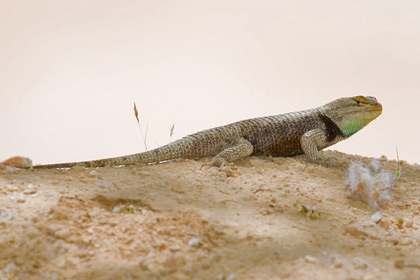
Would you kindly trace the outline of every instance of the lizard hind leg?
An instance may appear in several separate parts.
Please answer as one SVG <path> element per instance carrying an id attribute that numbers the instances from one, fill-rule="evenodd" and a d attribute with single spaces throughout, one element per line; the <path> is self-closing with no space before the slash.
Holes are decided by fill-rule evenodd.
<path id="1" fill-rule="evenodd" d="M 243 138 L 239 138 L 235 140 L 227 147 L 218 154 L 217 154 L 213 160 L 211 165 L 220 167 L 229 162 L 232 162 L 236 160 L 244 158 L 252 154 L 254 149 L 252 144 L 247 140 Z"/>

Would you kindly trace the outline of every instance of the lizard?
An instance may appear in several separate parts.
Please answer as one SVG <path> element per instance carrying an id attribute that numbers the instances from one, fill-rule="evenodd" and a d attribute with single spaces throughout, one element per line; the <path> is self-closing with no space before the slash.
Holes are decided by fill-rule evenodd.
<path id="1" fill-rule="evenodd" d="M 178 159 L 193 159 L 214 156 L 211 165 L 220 167 L 251 155 L 276 156 L 292 156 L 304 154 L 311 160 L 315 162 L 322 160 L 321 150 L 347 138 L 353 135 L 379 116 L 382 112 L 382 106 L 375 97 L 367 96 L 356 96 L 340 98 L 317 108 L 289 113 L 243 120 L 222 126 L 201 131 L 184 137 L 161 147 L 148 151 L 124 156 L 88 161 L 40 165 L 33 166 L 33 168 L 70 168 L 75 166 L 90 167 L 115 166 L 154 163 Z"/>

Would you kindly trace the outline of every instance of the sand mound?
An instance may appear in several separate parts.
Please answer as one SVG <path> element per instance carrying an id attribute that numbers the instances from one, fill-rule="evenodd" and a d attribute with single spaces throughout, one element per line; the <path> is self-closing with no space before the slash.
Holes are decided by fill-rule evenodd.
<path id="1" fill-rule="evenodd" d="M 308 161 L 304 156 L 289 158 L 252 157 L 236 163 L 235 167 L 199 169 L 209 159 L 171 162 L 154 165 L 87 169 L 77 168 L 65 170 L 25 170 L 8 167 L 0 170 L 0 279 L 256 279 L 420 279 L 420 200 L 420 166 L 402 163 L 402 177 L 392 184 L 392 201 L 384 207 L 372 207 L 348 194 L 349 184 L 349 167 L 354 161 L 369 166 L 372 159 L 327 151 L 328 164 L 319 165 Z M 396 163 L 382 158 L 378 160 L 382 172 L 395 175 Z M 358 182 L 353 189 L 357 191 Z"/>

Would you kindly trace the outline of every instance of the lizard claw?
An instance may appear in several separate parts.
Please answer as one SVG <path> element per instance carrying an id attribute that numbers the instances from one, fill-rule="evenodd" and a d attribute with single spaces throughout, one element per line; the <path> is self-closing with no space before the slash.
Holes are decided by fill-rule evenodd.
<path id="1" fill-rule="evenodd" d="M 201 168 L 200 166 L 200 171 L 203 171 L 203 167 L 211 168 L 212 167 L 219 167 L 217 168 L 221 169 L 227 166 L 233 166 L 233 164 L 230 164 L 225 161 L 217 161 L 213 160 L 212 163 L 206 163 L 202 164 Z"/>

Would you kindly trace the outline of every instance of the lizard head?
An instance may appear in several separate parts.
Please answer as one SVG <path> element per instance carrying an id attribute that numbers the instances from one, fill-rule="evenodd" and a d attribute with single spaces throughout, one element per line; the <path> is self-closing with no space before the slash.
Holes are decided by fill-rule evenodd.
<path id="1" fill-rule="evenodd" d="M 382 112 L 382 105 L 377 101 L 375 97 L 367 96 L 356 96 L 354 97 L 340 98 L 325 105 L 326 110 L 325 113 L 338 127 L 345 137 L 348 137 L 360 130 L 379 116 Z"/>

